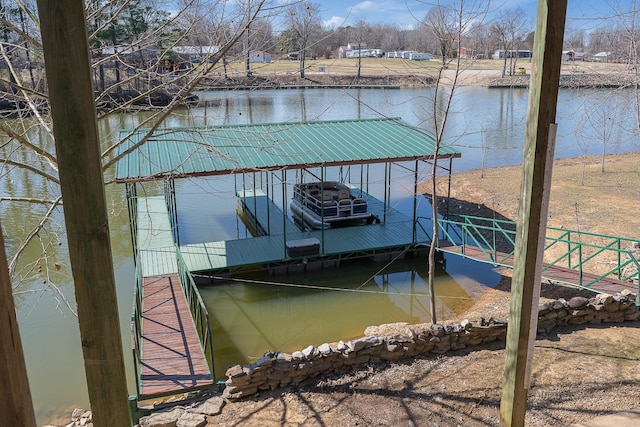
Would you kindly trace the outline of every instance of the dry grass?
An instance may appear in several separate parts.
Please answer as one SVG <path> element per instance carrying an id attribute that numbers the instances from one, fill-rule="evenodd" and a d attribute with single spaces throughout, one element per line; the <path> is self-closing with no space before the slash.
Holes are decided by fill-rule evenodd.
<path id="1" fill-rule="evenodd" d="M 563 230 L 548 231 L 547 237 L 559 237 L 567 230 L 640 240 L 640 217 L 637 213 L 640 201 L 640 153 L 607 156 L 602 170 L 602 157 L 571 158 L 555 160 L 553 170 L 548 225 Z M 480 216 L 517 220 L 522 168 L 518 166 L 511 166 L 472 171 L 454 175 L 452 179 L 452 213 L 473 214 Z M 616 262 L 617 252 L 608 251 L 587 262 L 584 267 L 587 272 L 601 274 L 609 270 Z M 610 244 L 611 239 L 583 234 L 572 237 L 572 241 L 596 245 Z M 566 254 L 566 244 L 558 244 L 544 252 L 548 263 Z M 439 195 L 446 194 L 445 181 L 439 183 Z M 584 246 L 583 255 L 587 256 L 597 249 Z"/>
<path id="2" fill-rule="evenodd" d="M 435 77 L 442 63 L 436 59 L 429 61 L 415 61 L 393 58 L 361 58 L 361 77 L 377 77 L 428 76 Z M 313 60 L 309 59 L 305 60 L 306 74 L 312 76 L 317 74 L 354 77 L 357 73 L 357 58 L 334 58 Z M 503 65 L 501 60 L 473 60 L 464 59 L 461 63 L 461 69 L 466 77 L 472 77 L 463 79 L 461 84 L 483 84 L 486 79 L 500 76 Z M 565 62 L 562 66 L 562 73 L 567 74 L 578 73 L 593 74 L 624 73 L 628 72 L 623 64 L 615 64 L 588 62 Z M 300 62 L 274 58 L 270 64 L 251 64 L 252 73 L 258 77 L 268 78 L 277 75 L 295 75 L 299 73 Z M 244 76 L 246 72 L 244 62 L 233 62 L 228 65 L 228 71 L 231 76 Z M 524 67 L 529 73 L 531 68 L 531 61 L 522 59 L 517 62 L 517 67 Z M 222 64 L 213 71 L 222 73 Z M 450 64 L 448 72 L 452 73 L 454 65 Z"/>

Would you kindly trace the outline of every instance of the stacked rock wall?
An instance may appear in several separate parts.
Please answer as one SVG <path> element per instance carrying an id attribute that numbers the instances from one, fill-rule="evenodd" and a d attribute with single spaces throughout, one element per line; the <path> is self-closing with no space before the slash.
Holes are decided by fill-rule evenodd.
<path id="1" fill-rule="evenodd" d="M 496 341 L 504 341 L 506 337 L 507 322 L 481 319 L 478 323 L 467 320 L 453 324 L 416 324 L 397 323 L 370 327 L 366 329 L 363 337 L 346 342 L 325 343 L 317 347 L 311 346 L 291 354 L 270 352 L 254 363 L 245 366 L 235 365 L 227 370 L 226 386 L 223 397 L 230 399 L 237 399 L 254 394 L 261 390 L 282 388 L 322 374 L 342 371 L 346 368 L 427 354 L 444 354 L 451 351 Z M 548 333 L 559 325 L 584 324 L 595 324 L 638 320 L 640 313 L 635 303 L 636 296 L 627 291 L 613 296 L 599 295 L 591 299 L 575 297 L 568 301 L 561 299 L 539 306 L 538 333 Z"/>

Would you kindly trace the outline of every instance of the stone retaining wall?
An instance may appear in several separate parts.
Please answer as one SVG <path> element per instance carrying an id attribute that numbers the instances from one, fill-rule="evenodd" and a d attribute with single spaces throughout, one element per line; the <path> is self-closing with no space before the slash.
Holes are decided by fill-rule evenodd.
<path id="1" fill-rule="evenodd" d="M 325 373 L 338 372 L 350 367 L 428 354 L 443 354 L 451 351 L 506 339 L 507 322 L 481 319 L 478 323 L 467 320 L 453 324 L 416 324 L 398 323 L 367 327 L 363 337 L 346 342 L 325 343 L 317 347 L 311 346 L 293 353 L 269 353 L 254 363 L 246 366 L 235 365 L 227 370 L 226 387 L 222 397 L 229 399 L 237 399 L 254 394 L 261 390 L 282 388 Z M 636 296 L 629 291 L 613 296 L 599 295 L 591 299 L 576 296 L 568 301 L 563 299 L 543 304 L 539 308 L 538 334 L 548 333 L 558 326 L 576 324 L 595 324 L 638 320 L 640 313 L 635 303 Z"/>
<path id="2" fill-rule="evenodd" d="M 617 88 L 630 87 L 634 84 L 632 75 L 619 73 L 601 74 L 579 73 L 573 74 L 562 74 L 560 77 L 559 86 L 565 88 Z M 493 88 L 525 88 L 529 86 L 530 75 L 508 75 L 504 77 L 493 79 L 489 82 L 488 87 Z"/>

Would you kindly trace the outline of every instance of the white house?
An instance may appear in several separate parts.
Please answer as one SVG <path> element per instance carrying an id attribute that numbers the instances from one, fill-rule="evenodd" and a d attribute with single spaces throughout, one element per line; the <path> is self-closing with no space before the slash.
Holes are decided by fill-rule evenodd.
<path id="1" fill-rule="evenodd" d="M 347 52 L 352 51 L 364 50 L 368 48 L 366 43 L 349 43 L 345 46 L 340 46 L 338 50 L 338 58 L 355 57 L 359 55 L 353 54 L 349 54 L 348 56 Z"/>
<path id="2" fill-rule="evenodd" d="M 261 63 L 270 64 L 271 62 L 271 56 L 268 52 L 260 51 L 251 51 L 249 52 L 250 62 L 253 63 Z"/>
<path id="3" fill-rule="evenodd" d="M 593 61 L 600 62 L 606 62 L 612 59 L 612 53 L 610 52 L 600 52 L 592 56 L 593 60 Z"/>

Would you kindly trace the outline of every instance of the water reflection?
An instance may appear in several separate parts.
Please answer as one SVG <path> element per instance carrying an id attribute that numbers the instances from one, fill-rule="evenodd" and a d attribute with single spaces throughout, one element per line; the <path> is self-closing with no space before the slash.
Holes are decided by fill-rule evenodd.
<path id="1" fill-rule="evenodd" d="M 367 259 L 343 261 L 340 269 L 324 269 L 309 273 L 291 273 L 276 277 L 263 273 L 247 275 L 230 282 L 219 283 L 199 287 L 211 317 L 214 340 L 214 352 L 217 377 L 224 377 L 225 369 L 236 363 L 243 364 L 253 362 L 268 350 L 291 352 L 305 347 L 340 340 L 347 340 L 361 336 L 367 326 L 396 322 L 420 323 L 430 321 L 428 284 L 428 272 L 425 254 L 412 256 L 389 263 L 374 262 Z M 473 306 L 473 297 L 479 286 L 495 285 L 501 277 L 487 266 L 476 268 L 476 277 L 458 281 L 442 269 L 438 268 L 435 286 L 437 318 L 441 320 L 456 318 Z"/>

